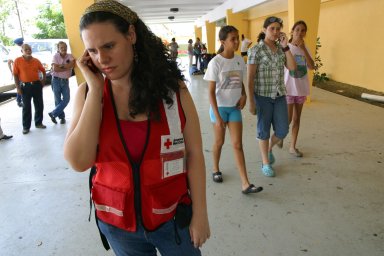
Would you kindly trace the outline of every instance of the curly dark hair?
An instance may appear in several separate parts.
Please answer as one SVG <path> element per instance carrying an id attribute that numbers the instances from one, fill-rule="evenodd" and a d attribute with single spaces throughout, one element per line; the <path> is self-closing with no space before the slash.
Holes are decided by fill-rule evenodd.
<path id="1" fill-rule="evenodd" d="M 137 19 L 134 25 L 136 34 L 136 42 L 135 46 L 138 59 L 137 63 L 134 61 L 132 73 L 132 86 L 129 101 L 130 115 L 133 117 L 140 113 L 153 113 L 155 117 L 159 117 L 159 110 L 158 105 L 160 100 L 164 100 L 170 107 L 174 103 L 171 96 L 171 92 L 179 92 L 179 80 L 186 80 L 178 67 L 176 62 L 171 60 L 168 50 L 160 38 L 155 35 L 144 23 L 141 19 Z M 116 28 L 120 32 L 125 35 L 128 33 L 129 23 L 122 18 L 114 14 L 107 12 L 98 11 L 85 14 L 81 19 L 80 24 L 80 31 L 86 29 L 89 25 L 94 23 L 111 22 Z"/>

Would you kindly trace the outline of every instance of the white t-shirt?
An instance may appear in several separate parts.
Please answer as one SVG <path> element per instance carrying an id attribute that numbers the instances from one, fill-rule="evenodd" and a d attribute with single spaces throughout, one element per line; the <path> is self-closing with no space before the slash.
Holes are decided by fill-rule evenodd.
<path id="1" fill-rule="evenodd" d="M 246 52 L 248 51 L 248 47 L 251 41 L 247 38 L 246 37 L 243 41 L 242 39 L 241 46 L 241 52 Z"/>
<path id="2" fill-rule="evenodd" d="M 285 68 L 284 80 L 285 82 L 287 93 L 286 95 L 291 96 L 308 96 L 310 91 L 309 85 L 307 64 L 303 50 L 293 44 L 289 44 L 290 50 L 295 60 L 298 68 L 294 71 L 290 71 Z M 307 49 L 308 53 L 310 51 Z"/>
<path id="3" fill-rule="evenodd" d="M 243 79 L 243 76 L 245 72 L 245 64 L 243 58 L 237 55 L 236 55 L 231 59 L 227 59 L 218 54 L 209 62 L 208 67 L 204 76 L 204 80 L 209 81 L 216 81 L 216 98 L 218 107 L 231 107 L 236 106 L 241 96 Z"/>

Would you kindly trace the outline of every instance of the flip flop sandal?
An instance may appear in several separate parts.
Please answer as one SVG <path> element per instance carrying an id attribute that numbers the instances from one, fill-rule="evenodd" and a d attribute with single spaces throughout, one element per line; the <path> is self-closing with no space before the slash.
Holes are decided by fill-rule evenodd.
<path id="1" fill-rule="evenodd" d="M 244 194 L 257 193 L 262 191 L 263 189 L 263 187 L 257 187 L 252 184 L 251 184 L 244 190 L 242 190 L 243 195 Z"/>
<path id="2" fill-rule="evenodd" d="M 223 182 L 222 173 L 220 171 L 212 173 L 212 177 L 214 182 L 218 183 L 222 183 Z"/>

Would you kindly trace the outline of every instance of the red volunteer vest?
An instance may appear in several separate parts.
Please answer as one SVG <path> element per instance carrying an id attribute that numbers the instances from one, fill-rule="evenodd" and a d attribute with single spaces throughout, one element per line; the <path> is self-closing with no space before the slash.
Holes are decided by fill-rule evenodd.
<path id="1" fill-rule="evenodd" d="M 149 231 L 154 230 L 174 216 L 176 208 L 179 203 L 191 204 L 188 194 L 187 181 L 187 175 L 184 157 L 184 141 L 182 133 L 185 123 L 185 118 L 177 93 L 173 95 L 174 103 L 171 109 L 164 102 L 159 102 L 160 120 L 148 120 L 147 140 L 141 164 L 133 165 L 129 157 L 120 127 L 118 118 L 115 110 L 111 87 L 106 80 L 103 96 L 103 109 L 99 140 L 99 148 L 96 160 L 97 172 L 93 180 L 92 197 L 98 218 L 107 223 L 128 231 L 135 231 L 139 221 Z"/>

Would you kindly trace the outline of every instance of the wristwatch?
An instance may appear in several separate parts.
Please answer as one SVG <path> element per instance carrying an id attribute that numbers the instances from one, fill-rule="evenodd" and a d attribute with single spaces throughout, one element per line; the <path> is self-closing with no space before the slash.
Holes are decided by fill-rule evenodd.
<path id="1" fill-rule="evenodd" d="M 287 46 L 283 48 L 282 49 L 283 52 L 286 52 L 291 49 L 290 48 L 287 44 Z"/>

